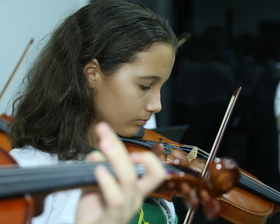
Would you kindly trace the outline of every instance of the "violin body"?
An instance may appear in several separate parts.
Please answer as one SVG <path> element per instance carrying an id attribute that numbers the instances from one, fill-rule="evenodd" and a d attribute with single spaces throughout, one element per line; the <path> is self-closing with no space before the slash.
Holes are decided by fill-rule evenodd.
<path id="1" fill-rule="evenodd" d="M 254 223 L 258 224 L 262 224 L 266 223 L 267 219 L 273 216 L 276 212 L 280 211 L 280 205 L 276 204 L 262 198 L 255 194 L 251 193 L 251 192 L 240 187 L 236 186 L 230 191 L 217 198 L 220 202 L 221 208 L 220 216 L 225 219 L 233 223 L 239 224 Z M 241 169 L 240 168 L 240 173 L 249 177 L 253 181 L 260 186 L 264 186 L 265 189 L 267 186 L 261 182 L 256 178 L 252 175 Z M 232 213 L 236 214 L 233 217 Z"/>

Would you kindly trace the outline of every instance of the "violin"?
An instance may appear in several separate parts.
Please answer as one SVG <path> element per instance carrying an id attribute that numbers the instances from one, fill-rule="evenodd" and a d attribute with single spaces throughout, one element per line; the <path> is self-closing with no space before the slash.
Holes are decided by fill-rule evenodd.
<path id="1" fill-rule="evenodd" d="M 235 224 L 246 224 L 250 223 L 259 224 L 264 224 L 268 218 L 272 217 L 276 212 L 280 211 L 280 193 L 274 189 L 268 186 L 249 173 L 239 168 L 238 168 L 240 175 L 236 186 L 235 186 L 230 190 L 217 197 L 221 208 L 219 216 Z M 146 129 L 143 137 L 136 137 L 128 139 L 122 138 L 129 150 L 134 150 L 135 147 L 144 147 L 148 149 L 149 147 L 157 142 L 164 146 L 166 155 L 166 162 L 173 161 L 172 155 L 175 151 L 180 150 L 184 151 L 186 165 L 200 176 L 209 154 L 196 146 L 179 144 L 155 132 Z M 169 200 L 173 197 L 180 197 L 180 195 L 173 191 L 174 195 L 169 195 L 165 199 Z M 196 159 L 192 154 L 196 153 Z"/>
<path id="2" fill-rule="evenodd" d="M 96 180 L 92 172 L 99 163 L 92 163 L 36 167 L 36 169 L 32 168 L 20 168 L 12 157 L 4 150 L 0 148 L 0 164 L 2 165 L 0 173 L 0 184 L 1 188 L 0 195 L 0 219 L 1 223 L 6 223 L 21 224 L 28 223 L 34 215 L 40 214 L 45 196 L 49 193 L 59 190 L 72 188 L 96 184 Z M 167 174 L 166 179 L 163 184 L 152 196 L 158 197 L 171 200 L 172 194 L 178 190 L 179 183 L 185 181 L 192 186 L 199 190 L 207 190 L 210 195 L 217 196 L 229 190 L 236 184 L 239 177 L 239 173 L 236 165 L 234 161 L 226 160 L 217 160 L 212 164 L 208 168 L 209 175 L 209 179 L 203 179 L 192 170 L 180 164 L 170 162 L 164 165 Z M 138 176 L 145 174 L 145 166 L 138 164 L 134 166 Z M 102 162 L 112 174 L 113 171 L 108 163 Z M 131 146 L 126 145 L 130 150 Z"/>

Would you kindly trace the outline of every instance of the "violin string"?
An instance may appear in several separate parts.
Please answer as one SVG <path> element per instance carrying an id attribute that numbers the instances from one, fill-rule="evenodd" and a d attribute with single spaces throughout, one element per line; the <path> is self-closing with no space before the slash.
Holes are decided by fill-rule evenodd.
<path id="1" fill-rule="evenodd" d="M 202 159 L 207 160 L 210 154 L 196 146 L 184 144 L 174 143 L 172 144 L 160 141 L 158 142 L 159 141 L 144 140 L 144 142 L 149 143 L 151 146 L 149 147 L 152 147 L 153 144 L 160 143 L 163 145 L 164 149 L 171 150 L 169 149 L 175 148 L 180 149 L 184 151 L 190 152 L 193 148 L 197 148 L 198 150 L 198 155 L 201 156 Z"/>
<path id="2" fill-rule="evenodd" d="M 166 144 L 164 145 L 165 149 L 167 149 L 174 148 L 183 150 L 184 151 L 190 152 L 193 148 L 197 148 L 198 150 L 198 155 L 202 157 L 200 158 L 207 159 L 209 157 L 209 153 L 208 153 L 205 151 L 195 146 L 189 145 L 180 145 L 170 144 Z"/>

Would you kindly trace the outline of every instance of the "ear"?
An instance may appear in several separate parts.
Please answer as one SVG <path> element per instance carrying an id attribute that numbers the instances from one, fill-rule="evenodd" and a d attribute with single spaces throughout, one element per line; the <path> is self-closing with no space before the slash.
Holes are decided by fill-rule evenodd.
<path id="1" fill-rule="evenodd" d="M 101 74 L 100 65 L 96 58 L 91 60 L 91 61 L 86 64 L 83 70 L 85 75 L 88 80 L 88 81 L 92 88 L 94 88 L 98 79 L 98 78 Z"/>

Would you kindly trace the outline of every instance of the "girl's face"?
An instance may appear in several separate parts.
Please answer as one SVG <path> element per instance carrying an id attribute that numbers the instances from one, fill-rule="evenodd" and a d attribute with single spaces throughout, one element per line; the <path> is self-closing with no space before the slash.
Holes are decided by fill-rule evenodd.
<path id="1" fill-rule="evenodd" d="M 139 52 L 137 55 L 137 59 L 130 63 L 126 63 L 115 72 L 111 77 L 106 79 L 102 72 L 97 68 L 92 81 L 95 89 L 94 93 L 95 109 L 97 118 L 96 122 L 102 121 L 106 121 L 115 131 L 118 134 L 125 137 L 130 137 L 138 133 L 141 126 L 145 125 L 153 113 L 157 113 L 161 110 L 160 93 L 161 87 L 169 77 L 174 63 L 175 57 L 174 51 L 171 45 L 163 43 L 156 43 L 147 52 Z"/>

